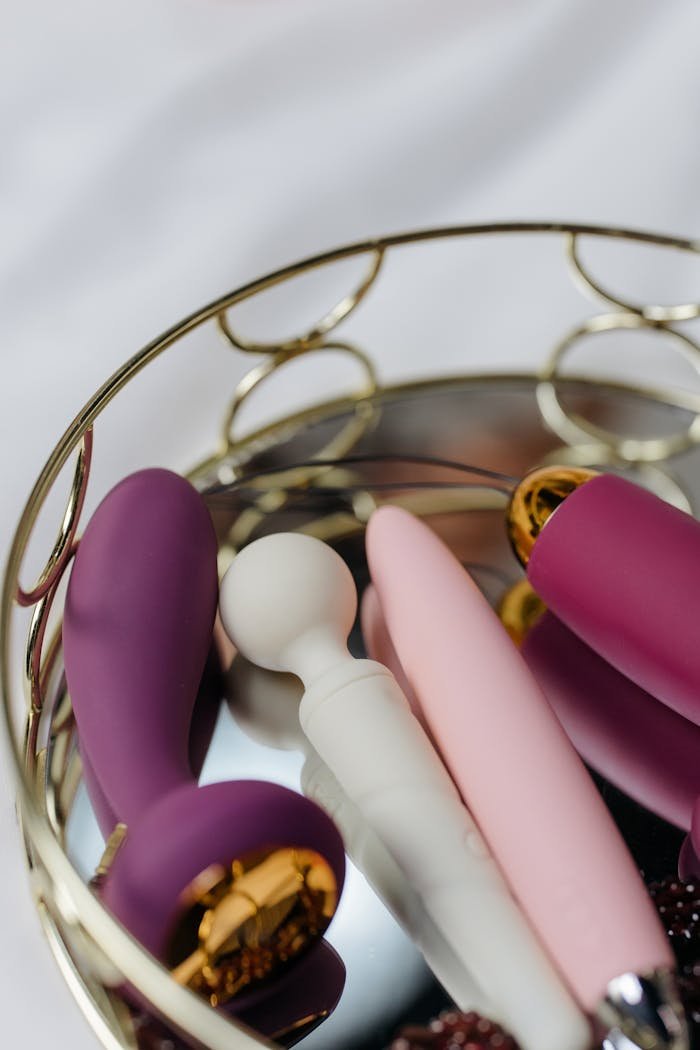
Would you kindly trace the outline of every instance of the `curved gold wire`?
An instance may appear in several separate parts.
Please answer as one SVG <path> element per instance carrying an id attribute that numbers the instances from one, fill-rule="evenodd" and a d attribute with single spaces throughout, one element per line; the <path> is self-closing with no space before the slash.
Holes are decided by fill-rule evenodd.
<path id="1" fill-rule="evenodd" d="M 91 426 L 84 431 L 68 502 L 57 540 L 46 564 L 35 586 L 27 592 L 18 583 L 16 598 L 19 605 L 26 607 L 34 604 L 46 596 L 60 578 L 72 553 L 72 547 L 84 502 L 91 465 L 93 445 L 93 430 Z"/>
<path id="2" fill-rule="evenodd" d="M 364 298 L 374 283 L 379 273 L 384 257 L 384 246 L 378 245 L 370 250 L 371 262 L 368 271 L 356 289 L 340 300 L 314 325 L 303 335 L 279 342 L 254 341 L 245 339 L 233 332 L 227 311 L 223 311 L 217 315 L 217 323 L 221 331 L 233 348 L 247 353 L 280 354 L 295 354 L 311 349 L 320 349 L 326 337 L 343 320 L 348 317 Z"/>
<path id="3" fill-rule="evenodd" d="M 25 729 L 25 763 L 28 774 L 33 775 L 35 771 L 39 720 L 42 708 L 42 691 L 40 685 L 40 666 L 42 646 L 53 592 L 49 592 L 36 604 L 31 618 L 25 658 L 25 675 L 29 704 Z"/>
<path id="4" fill-rule="evenodd" d="M 46 591 L 34 606 L 30 623 L 26 648 L 24 673 L 28 702 L 28 706 L 24 736 L 24 750 L 25 768 L 32 781 L 36 782 L 37 745 L 40 719 L 44 705 L 44 691 L 46 682 L 54 667 L 61 648 L 61 638 L 60 625 L 55 629 L 45 657 L 44 653 L 44 641 L 52 606 L 60 580 L 77 548 L 76 541 L 61 560 L 60 571 L 50 589 Z"/>
<path id="5" fill-rule="evenodd" d="M 126 1007 L 108 993 L 100 982 L 94 979 L 86 980 L 77 962 L 78 953 L 73 948 L 74 937 L 64 929 L 64 925 L 52 913 L 46 901 L 40 898 L 37 905 L 40 919 L 46 937 L 59 969 L 75 998 L 89 1006 L 88 1019 L 97 1031 L 104 1046 L 110 1050 L 139 1050 L 135 1038 L 131 1038 L 126 1022 Z M 80 945 L 84 956 L 85 943 Z"/>
<path id="6" fill-rule="evenodd" d="M 515 221 L 434 228 L 393 235 L 343 246 L 289 265 L 252 281 L 213 301 L 169 329 L 130 358 L 104 383 L 67 428 L 41 471 L 23 511 L 12 545 L 5 578 L 16 577 L 15 556 L 26 547 L 26 539 L 58 473 L 87 430 L 106 407 L 127 385 L 135 376 L 175 343 L 224 311 L 247 299 L 299 274 L 345 259 L 360 255 L 435 241 L 485 236 L 510 236 L 515 234 L 581 236 L 617 239 L 639 244 L 654 245 L 700 254 L 700 241 L 638 230 L 580 224 L 549 222 L 521 222 Z M 0 629 L 0 646 L 5 637 Z"/>
<path id="7" fill-rule="evenodd" d="M 239 437 L 233 433 L 233 428 L 243 406 L 252 394 L 267 378 L 276 373 L 286 364 L 311 354 L 322 352 L 339 352 L 347 354 L 360 363 L 364 372 L 365 382 L 352 397 L 358 406 L 366 404 L 378 388 L 378 377 L 373 362 L 362 350 L 350 343 L 335 340 L 323 343 L 319 346 L 281 352 L 267 358 L 245 375 L 238 385 L 223 424 L 222 435 L 227 452 L 241 443 Z M 336 437 L 319 451 L 318 455 L 326 458 L 343 455 L 353 447 L 357 439 L 357 426 L 351 420 Z"/>
<path id="8" fill-rule="evenodd" d="M 17 803 L 35 876 L 41 880 L 44 896 L 69 925 L 79 916 L 80 927 L 129 984 L 138 986 L 143 996 L 187 1038 L 212 1050 L 250 1050 L 274 1045 L 212 1009 L 186 989 L 177 987 L 166 970 L 148 956 L 92 895 L 64 851 L 36 794 L 35 770 L 24 767 L 30 745 L 22 746 L 14 727 L 10 663 L 17 604 L 47 603 L 35 613 L 27 649 L 27 667 L 31 669 L 29 710 L 36 723 L 49 716 L 41 694 L 42 676 L 47 676 L 51 647 L 41 660 L 49 606 L 73 548 L 89 470 L 94 421 L 135 376 L 177 342 L 204 324 L 224 318 L 223 330 L 230 344 L 243 351 L 273 355 L 320 348 L 327 335 L 355 310 L 374 283 L 387 251 L 434 241 L 489 236 L 533 235 L 608 238 L 699 253 L 699 241 L 631 230 L 551 222 L 505 222 L 420 230 L 346 245 L 291 264 L 233 290 L 185 318 L 133 355 L 98 389 L 61 436 L 35 482 L 12 541 L 3 582 L 0 615 L 0 682 L 5 733 L 10 743 L 10 757 L 17 786 Z M 308 333 L 277 345 L 247 342 L 232 331 L 226 313 L 239 303 L 296 276 L 339 261 L 365 255 L 373 257 L 370 269 L 359 288 L 336 304 Z M 19 574 L 34 524 L 63 466 L 76 448 L 80 450 L 71 497 L 57 541 L 38 583 L 28 591 L 20 587 Z M 128 1031 L 115 1028 L 114 1017 L 95 990 L 104 981 L 89 959 L 81 961 L 86 980 L 72 982 L 72 992 L 105 1046 L 129 1046 Z M 647 309 L 647 320 L 667 322 L 668 314 L 656 315 L 658 307 Z M 264 431 L 266 441 L 273 439 L 273 426 L 250 436 L 251 447 Z M 359 426 L 371 399 L 360 397 Z M 249 438 L 237 440 L 237 452 L 244 457 Z M 56 926 L 58 940 L 66 944 L 70 935 Z M 579 273 L 589 291 L 597 288 Z M 326 447 L 325 455 L 339 454 Z"/>
<path id="9" fill-rule="evenodd" d="M 237 389 L 224 423 L 223 438 L 227 452 L 235 450 L 242 442 L 233 432 L 234 424 L 244 403 L 266 378 L 277 372 L 283 365 L 311 353 L 337 351 L 348 354 L 361 363 L 365 376 L 365 382 L 353 396 L 354 409 L 349 418 L 336 435 L 314 454 L 307 457 L 326 460 L 341 457 L 349 452 L 366 430 L 377 412 L 371 401 L 378 389 L 377 373 L 371 360 L 363 351 L 348 342 L 330 341 L 319 346 L 270 356 L 245 375 Z M 281 471 L 279 475 L 268 479 L 267 488 L 253 506 L 245 509 L 234 523 L 221 552 L 219 562 L 220 574 L 225 571 L 235 554 L 267 515 L 279 511 L 288 498 L 290 488 L 298 489 L 311 482 L 319 471 L 328 470 L 327 466 L 316 469 L 308 466 L 294 471 Z"/>
<path id="10" fill-rule="evenodd" d="M 536 397 L 543 419 L 549 428 L 568 445 L 575 446 L 592 442 L 607 446 L 615 456 L 627 463 L 660 461 L 686 449 L 700 440 L 700 398 L 696 397 L 691 400 L 695 405 L 693 419 L 685 430 L 673 436 L 642 439 L 635 437 L 625 437 L 592 423 L 579 414 L 565 409 L 560 400 L 556 385 L 561 362 L 569 350 L 583 338 L 617 330 L 643 329 L 667 337 L 677 344 L 678 349 L 700 375 L 700 346 L 688 336 L 670 327 L 654 325 L 637 313 L 596 315 L 569 332 L 557 345 L 538 374 L 539 381 L 536 388 Z"/>
<path id="11" fill-rule="evenodd" d="M 692 303 L 669 305 L 636 303 L 617 296 L 593 278 L 581 259 L 578 246 L 579 234 L 570 234 L 566 239 L 566 253 L 574 278 L 584 292 L 591 293 L 594 299 L 599 299 L 620 309 L 639 315 L 647 320 L 663 324 L 693 319 L 700 316 L 700 303 Z"/>
<path id="12" fill-rule="evenodd" d="M 59 622 L 55 627 L 49 641 L 48 645 L 44 645 L 44 650 L 39 668 L 40 676 L 40 686 L 42 690 L 42 695 L 47 681 L 53 673 L 58 663 L 59 657 L 62 652 L 62 626 Z M 77 550 L 77 543 L 73 549 Z"/>
<path id="13" fill-rule="evenodd" d="M 619 459 L 606 444 L 594 444 L 592 445 L 562 446 L 547 453 L 535 466 L 572 466 L 613 471 L 624 471 L 626 477 L 634 478 L 636 474 L 641 484 L 662 499 L 686 513 L 695 514 L 696 509 L 688 492 L 674 476 L 656 463 L 648 462 L 635 463 L 631 473 L 629 463 Z"/>
<path id="14" fill-rule="evenodd" d="M 25 663 L 25 677 L 27 681 L 30 709 L 38 713 L 43 709 L 43 692 L 42 688 L 49 666 L 42 663 L 44 637 L 56 591 L 55 585 L 34 605 L 29 631 Z M 62 573 L 66 569 L 77 548 L 75 543 L 62 561 Z M 57 654 L 54 650 L 52 657 L 54 661 Z M 55 584 L 60 581 L 60 575 Z"/>

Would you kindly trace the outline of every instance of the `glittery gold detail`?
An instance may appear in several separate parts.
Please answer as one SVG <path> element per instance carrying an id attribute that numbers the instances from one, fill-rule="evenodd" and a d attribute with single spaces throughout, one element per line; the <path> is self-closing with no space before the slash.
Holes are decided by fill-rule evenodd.
<path id="1" fill-rule="evenodd" d="M 226 871 L 221 865 L 208 868 L 190 886 L 187 895 L 187 911 L 173 938 L 170 963 L 174 979 L 206 997 L 214 1007 L 226 1002 L 243 990 L 270 977 L 321 937 L 334 913 L 337 903 L 337 885 L 332 871 L 321 855 L 309 850 L 280 849 L 262 856 L 235 860 Z M 194 942 L 190 931 L 195 922 Z M 183 940 L 190 943 L 183 950 Z"/>
<path id="2" fill-rule="evenodd" d="M 125 840 L 128 829 L 126 823 L 118 822 L 113 830 L 105 846 L 103 853 L 92 880 L 91 884 L 95 889 L 99 889 L 104 881 L 118 852 Z"/>
<path id="3" fill-rule="evenodd" d="M 507 514 L 507 525 L 510 541 L 521 564 L 527 565 L 534 544 L 547 521 L 562 502 L 576 489 L 595 476 L 597 472 L 587 468 L 568 466 L 547 466 L 535 470 L 525 475 L 514 491 Z"/>
<path id="4" fill-rule="evenodd" d="M 498 610 L 501 621 L 516 645 L 520 646 L 530 630 L 546 610 L 546 606 L 535 592 L 527 579 L 523 578 L 511 587 L 504 595 Z"/>

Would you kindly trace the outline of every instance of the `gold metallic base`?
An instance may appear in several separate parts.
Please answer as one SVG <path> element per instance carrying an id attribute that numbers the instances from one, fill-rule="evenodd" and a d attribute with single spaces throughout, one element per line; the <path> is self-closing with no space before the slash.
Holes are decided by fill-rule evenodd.
<path id="1" fill-rule="evenodd" d="M 202 873 L 189 889 L 184 902 L 186 912 L 173 936 L 168 954 L 171 971 L 175 980 L 207 998 L 212 1006 L 223 1005 L 243 991 L 275 976 L 321 937 L 329 925 L 337 906 L 337 888 L 333 871 L 323 857 L 313 851 L 284 849 L 258 857 L 236 860 L 227 872 L 217 865 Z"/>
<path id="2" fill-rule="evenodd" d="M 527 579 L 523 578 L 519 580 L 507 590 L 500 603 L 498 610 L 501 621 L 516 645 L 520 647 L 531 629 L 535 625 L 546 610 L 546 606 L 533 589 Z"/>
<path id="3" fill-rule="evenodd" d="M 523 566 L 527 565 L 533 547 L 543 527 L 562 502 L 574 491 L 596 475 L 596 471 L 581 467 L 561 466 L 539 467 L 528 473 L 516 486 L 507 512 L 507 527 L 512 547 L 518 559 Z"/>

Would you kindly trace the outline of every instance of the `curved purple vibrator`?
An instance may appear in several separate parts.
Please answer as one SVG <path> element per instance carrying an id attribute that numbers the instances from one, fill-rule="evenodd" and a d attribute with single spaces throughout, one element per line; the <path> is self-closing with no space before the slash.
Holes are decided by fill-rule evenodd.
<path id="1" fill-rule="evenodd" d="M 236 1005 L 235 1015 L 241 1022 L 271 1038 L 282 1047 L 291 1047 L 303 1039 L 331 1014 L 339 1002 L 346 980 L 346 971 L 342 959 L 327 941 L 322 940 L 277 982 L 273 998 L 265 988 L 245 996 L 245 1001 Z"/>
<path id="2" fill-rule="evenodd" d="M 700 725 L 700 646 L 697 642 L 694 611 L 700 594 L 700 522 L 629 481 L 610 475 L 592 475 L 588 473 L 550 510 L 537 530 L 531 530 L 526 552 L 518 551 L 532 586 L 555 615 L 614 667 L 687 719 Z M 562 469 L 557 467 L 538 470 L 526 476 L 515 491 L 510 512 L 511 536 L 518 509 L 547 504 L 539 496 Z"/>
<path id="3" fill-rule="evenodd" d="M 258 979 L 268 979 L 266 995 L 274 996 L 285 980 L 283 964 L 318 943 L 335 910 L 344 877 L 344 852 L 341 837 L 327 814 L 305 797 L 273 783 L 235 781 L 198 787 L 192 773 L 190 727 L 193 708 L 206 667 L 218 597 L 217 542 L 208 510 L 196 490 L 180 476 L 162 469 L 148 469 L 126 478 L 105 497 L 90 521 L 75 557 L 67 592 L 63 636 L 66 678 L 75 714 L 87 785 L 102 827 L 109 834 L 118 820 L 128 827 L 101 888 L 105 904 L 147 949 L 170 967 L 176 980 L 207 996 L 215 1006 L 248 995 Z M 211 728 L 211 704 L 203 718 L 205 737 Z M 260 959 L 260 932 L 266 948 L 264 964 Z M 198 762 L 201 747 L 192 748 Z"/>
<path id="4" fill-rule="evenodd" d="M 528 631 L 521 646 L 521 652 L 579 754 L 597 771 L 647 808 L 679 827 L 689 830 L 695 800 L 700 794 L 700 728 L 661 703 L 615 669 L 576 636 L 547 610 Z"/>
<path id="5" fill-rule="evenodd" d="M 288 848 L 315 851 L 327 861 L 333 872 L 337 894 L 343 886 L 345 866 L 343 845 L 334 825 L 319 807 L 295 792 L 273 783 L 258 781 L 230 781 L 198 787 L 194 785 L 183 786 L 157 801 L 129 831 L 123 844 L 117 852 L 102 892 L 106 905 L 154 956 L 165 959 L 178 916 L 173 904 L 183 900 L 188 889 L 203 871 L 217 865 L 226 870 L 235 860 Z"/>
<path id="6" fill-rule="evenodd" d="M 198 780 L 202 770 L 215 728 L 222 695 L 221 670 L 216 652 L 213 646 L 210 650 L 194 706 L 189 737 L 189 762 L 192 778 Z M 84 749 L 81 752 L 82 774 L 97 822 L 105 838 L 109 838 L 119 819 L 112 809 L 103 792 L 90 763 L 89 758 Z"/>
<path id="7" fill-rule="evenodd" d="M 78 549 L 71 572 L 65 604 L 63 643 L 66 674 L 82 749 L 112 811 L 127 825 L 161 795 L 192 780 L 188 751 L 192 711 L 211 642 L 218 592 L 216 535 L 207 508 L 194 488 L 181 476 L 163 469 L 146 469 L 128 477 L 111 490 L 92 516 Z"/>

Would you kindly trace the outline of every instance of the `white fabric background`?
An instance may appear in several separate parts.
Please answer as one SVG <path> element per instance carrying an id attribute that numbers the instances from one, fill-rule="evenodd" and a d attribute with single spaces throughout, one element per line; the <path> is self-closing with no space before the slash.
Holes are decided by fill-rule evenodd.
<path id="1" fill-rule="evenodd" d="M 32 479 L 68 420 L 105 377 L 147 339 L 202 302 L 269 268 L 344 241 L 403 228 L 501 218 L 558 218 L 636 226 L 689 235 L 700 231 L 700 67 L 697 60 L 700 6 L 691 0 L 380 0 L 128 0 L 109 5 L 83 0 L 26 0 L 4 4 L 0 56 L 0 324 L 3 376 L 0 388 L 4 491 L 0 515 L 0 543 L 5 550 Z M 3 914 L 0 954 L 0 1004 L 4 1046 L 52 1046 L 91 1050 L 96 1044 L 52 963 L 32 912 L 5 772 L 0 800 Z M 531 364 L 537 358 L 531 347 L 516 341 L 498 366 Z"/>

